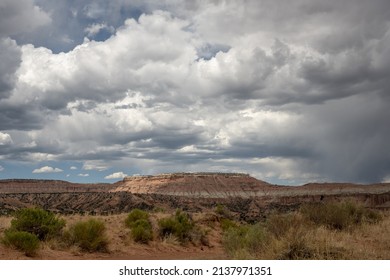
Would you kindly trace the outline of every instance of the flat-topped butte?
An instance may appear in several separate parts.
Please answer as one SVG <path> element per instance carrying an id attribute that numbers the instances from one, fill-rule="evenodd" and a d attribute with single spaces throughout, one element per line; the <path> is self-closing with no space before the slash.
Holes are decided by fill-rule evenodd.
<path id="1" fill-rule="evenodd" d="M 163 173 L 155 175 L 138 175 L 126 176 L 123 180 L 125 181 L 137 179 L 165 179 L 181 177 L 202 177 L 211 176 L 209 177 L 215 176 L 236 177 L 250 177 L 250 175 L 246 173 L 233 173 L 213 172 L 180 172 L 176 173 Z"/>

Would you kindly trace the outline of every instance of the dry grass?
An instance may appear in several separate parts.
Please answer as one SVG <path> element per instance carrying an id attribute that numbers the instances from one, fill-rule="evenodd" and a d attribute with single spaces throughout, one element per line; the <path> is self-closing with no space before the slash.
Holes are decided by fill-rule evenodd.
<path id="1" fill-rule="evenodd" d="M 382 220 L 375 224 L 364 223 L 355 227 L 351 230 L 337 230 L 324 226 L 318 226 L 304 220 L 302 215 L 296 212 L 287 214 L 276 214 L 260 225 L 268 229 L 266 233 L 260 228 L 250 231 L 246 239 L 247 248 L 258 248 L 254 250 L 247 250 L 245 246 L 240 246 L 226 254 L 222 245 L 222 238 L 224 233 L 220 225 L 220 218 L 210 212 L 193 214 L 193 219 L 197 227 L 201 228 L 207 235 L 209 245 L 188 243 L 183 246 L 176 237 L 169 235 L 162 239 L 158 238 L 158 221 L 163 218 L 170 217 L 173 213 L 168 211 L 164 213 L 150 213 L 150 219 L 155 237 L 149 244 L 138 244 L 131 239 L 130 230 L 124 222 L 129 213 L 105 216 L 94 216 L 94 218 L 104 221 L 107 230 L 108 246 L 108 253 L 92 253 L 84 252 L 75 246 L 68 247 L 55 240 L 43 242 L 34 259 L 224 259 L 228 258 L 241 259 L 390 259 L 390 212 L 384 212 Z M 0 243 L 0 259 L 23 259 L 27 258 L 23 253 L 4 246 Z M 66 220 L 66 229 L 81 221 L 86 221 L 92 216 L 76 215 L 61 216 Z M 0 216 L 0 236 L 3 236 L 4 230 L 9 228 L 12 217 Z M 262 233 L 261 239 L 257 235 L 257 231 Z"/>
<path id="2" fill-rule="evenodd" d="M 220 244 L 220 232 L 209 232 L 210 237 L 208 246 L 190 243 L 183 246 L 176 238 L 169 236 L 163 239 L 158 238 L 158 220 L 171 216 L 173 212 L 158 213 L 150 213 L 150 219 L 155 236 L 154 240 L 146 244 L 140 244 L 133 241 L 131 237 L 131 230 L 125 226 L 125 220 L 129 213 L 113 215 L 94 215 L 93 218 L 103 221 L 107 229 L 106 233 L 108 241 L 108 253 L 94 252 L 85 252 L 76 246 L 71 246 L 60 240 L 50 240 L 43 242 L 34 259 L 216 259 L 227 258 Z M 0 244 L 0 259 L 23 259 L 27 258 L 24 254 Z M 60 216 L 66 221 L 65 231 L 78 222 L 89 220 L 92 216 L 75 214 L 75 215 Z M 9 227 L 12 217 L 0 216 L 0 236 L 3 236 L 3 231 Z M 210 228 L 201 221 L 198 221 L 200 228 L 210 230 Z M 202 214 L 198 214 L 197 217 L 202 221 Z"/>
<path id="3" fill-rule="evenodd" d="M 11 225 L 11 221 L 13 218 L 14 217 L 4 216 L 0 216 L 0 235 L 2 235 L 5 230 L 6 229 L 10 227 Z"/>
<path id="4" fill-rule="evenodd" d="M 271 215 L 265 223 L 261 223 L 254 226 L 249 226 L 250 229 L 262 226 L 263 230 L 258 230 L 257 239 L 248 235 L 248 226 L 241 226 L 241 228 L 228 231 L 224 236 L 224 245 L 231 258 L 236 259 L 319 259 L 323 260 L 332 259 L 390 259 L 390 213 L 383 213 L 383 219 L 376 223 L 364 222 L 351 228 L 343 230 L 336 229 L 322 225 L 316 225 L 304 219 L 300 213 L 278 214 Z M 248 246 L 248 242 L 256 242 Z M 252 249 L 257 246 L 256 250 Z"/>

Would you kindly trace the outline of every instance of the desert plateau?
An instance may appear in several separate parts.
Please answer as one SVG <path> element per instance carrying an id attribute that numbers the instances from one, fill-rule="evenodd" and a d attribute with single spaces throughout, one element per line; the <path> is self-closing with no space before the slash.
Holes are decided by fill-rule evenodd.
<path id="1" fill-rule="evenodd" d="M 365 185 L 342 183 L 313 183 L 300 186 L 289 186 L 273 185 L 242 173 L 204 173 L 178 173 L 142 176 L 130 176 L 112 184 L 77 184 L 64 181 L 15 179 L 0 180 L 0 235 L 2 239 L 0 246 L 0 259 L 257 259 L 390 259 L 390 216 L 388 210 L 390 206 L 390 183 Z M 10 235 L 20 224 L 16 220 L 25 218 L 28 213 L 20 214 L 27 209 L 39 210 L 41 215 L 52 214 L 51 219 L 58 219 L 62 224 L 60 230 L 48 238 L 41 238 L 33 251 L 25 251 L 18 245 L 12 244 Z M 101 226 L 102 246 L 86 247 L 77 240 L 76 227 L 82 225 Z"/>

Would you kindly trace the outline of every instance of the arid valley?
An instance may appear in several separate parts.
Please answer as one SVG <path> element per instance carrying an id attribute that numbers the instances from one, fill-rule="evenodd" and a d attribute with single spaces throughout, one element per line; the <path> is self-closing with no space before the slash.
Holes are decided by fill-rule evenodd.
<path id="1" fill-rule="evenodd" d="M 131 176 L 113 184 L 76 184 L 64 181 L 44 180 L 0 180 L 0 235 L 7 231 L 16 212 L 27 208 L 38 207 L 56 215 L 65 221 L 65 231 L 76 223 L 92 219 L 104 223 L 106 243 L 104 250 L 84 250 L 75 244 L 69 244 L 57 238 L 41 242 L 36 253 L 30 255 L 1 243 L 0 259 L 199 259 L 259 258 L 296 259 L 388 259 L 390 255 L 390 239 L 387 234 L 390 229 L 390 219 L 388 211 L 390 204 L 390 184 L 363 185 L 340 183 L 314 183 L 296 187 L 272 185 L 245 174 L 233 173 L 175 173 L 152 176 Z M 148 240 L 134 238 L 133 229 L 126 225 L 127 216 L 135 209 L 145 216 L 149 223 L 151 235 Z M 316 223 L 321 220 L 309 213 L 331 211 L 335 208 L 346 209 L 354 216 L 352 222 L 340 214 L 336 224 Z M 174 219 L 175 215 L 181 219 L 187 219 L 191 232 L 175 236 L 175 232 L 164 231 L 161 220 Z M 237 236 L 250 235 L 252 231 L 256 241 L 249 239 L 245 241 L 257 246 L 257 251 L 233 249 Z M 314 208 L 328 205 L 332 206 L 327 208 Z M 258 234 L 263 236 L 261 241 Z"/>

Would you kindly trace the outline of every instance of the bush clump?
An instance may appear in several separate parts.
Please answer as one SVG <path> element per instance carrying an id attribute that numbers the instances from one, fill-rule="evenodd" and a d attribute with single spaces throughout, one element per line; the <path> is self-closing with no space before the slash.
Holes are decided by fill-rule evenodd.
<path id="1" fill-rule="evenodd" d="M 195 225 L 188 213 L 177 210 L 173 216 L 159 220 L 158 224 L 159 226 L 160 236 L 165 237 L 170 235 L 174 235 L 182 243 L 184 243 L 191 240 L 192 231 Z"/>
<path id="2" fill-rule="evenodd" d="M 64 237 L 68 243 L 76 245 L 85 251 L 92 252 L 98 251 L 105 252 L 107 251 L 108 241 L 106 234 L 106 228 L 103 221 L 97 220 L 92 218 L 86 221 L 82 221 L 78 222 L 69 228 L 69 230 L 65 233 Z"/>
<path id="3" fill-rule="evenodd" d="M 285 214 L 279 213 L 273 213 L 268 216 L 265 222 L 265 226 L 269 232 L 279 239 L 286 235 L 289 231 L 294 230 L 294 231 L 301 227 L 304 223 L 303 217 L 300 215 L 296 213 L 289 213 Z"/>
<path id="4" fill-rule="evenodd" d="M 11 221 L 11 225 L 10 230 L 14 231 L 18 231 L 27 232 L 35 235 L 39 240 L 43 240 L 57 236 L 61 234 L 62 230 L 65 225 L 65 221 L 62 219 L 60 219 L 53 213 L 40 208 L 25 208 L 17 211 L 14 213 L 15 218 Z"/>
<path id="5" fill-rule="evenodd" d="M 253 258 L 265 251 L 266 251 L 267 247 L 270 242 L 270 237 L 268 233 L 264 227 L 258 223 L 254 225 L 243 225 L 235 227 L 231 227 L 227 229 L 223 236 L 222 242 L 225 249 L 230 256 L 237 258 Z"/>
<path id="6" fill-rule="evenodd" d="M 132 239 L 136 242 L 141 243 L 145 243 L 145 244 L 149 243 L 149 241 L 153 240 L 153 233 L 152 226 L 149 220 L 143 219 L 139 219 L 133 223 L 131 229 L 131 233 Z"/>
<path id="7" fill-rule="evenodd" d="M 149 219 L 149 213 L 146 212 L 142 210 L 136 208 L 131 211 L 127 217 L 125 221 L 126 226 L 130 228 L 131 230 L 131 236 L 134 241 L 140 243 L 145 243 L 145 244 L 149 243 L 149 241 L 153 240 L 153 234 L 152 225 Z"/>
<path id="8" fill-rule="evenodd" d="M 224 230 L 224 232 L 231 228 L 237 228 L 238 226 L 235 222 L 229 219 L 225 218 L 221 218 L 220 221 L 220 225 L 223 232 Z"/>
<path id="9" fill-rule="evenodd" d="M 380 221 L 382 217 L 379 213 L 373 210 L 365 208 L 365 207 L 356 203 L 349 201 L 342 202 L 332 202 L 321 204 L 311 204 L 305 205 L 301 207 L 300 211 L 302 215 L 312 222 L 318 225 L 322 225 L 332 229 L 340 230 L 344 230 L 352 227 L 353 226 L 359 225 L 365 222 L 371 223 L 375 223 Z"/>
<path id="10" fill-rule="evenodd" d="M 224 218 L 230 219 L 231 217 L 232 219 L 232 215 L 228 208 L 224 205 L 220 204 L 217 204 L 216 208 L 215 206 L 215 213 L 220 216 Z"/>
<path id="11" fill-rule="evenodd" d="M 275 217 L 264 223 L 259 223 L 252 225 L 243 225 L 229 228 L 223 235 L 222 243 L 229 256 L 236 259 L 281 259 L 285 260 L 296 259 L 308 259 L 313 258 L 314 253 L 304 228 L 302 227 L 293 228 L 289 220 L 294 218 L 292 215 L 274 214 Z M 281 225 L 282 229 L 276 230 L 276 225 Z"/>
<path id="12" fill-rule="evenodd" d="M 137 208 L 135 208 L 129 213 L 125 221 L 126 226 L 130 228 L 132 228 L 133 224 L 139 220 L 143 219 L 144 220 L 149 220 L 149 213 L 146 212 Z"/>
<path id="13" fill-rule="evenodd" d="M 22 231 L 7 230 L 4 232 L 4 236 L 2 240 L 5 245 L 8 246 L 13 247 L 19 250 L 24 252 L 26 256 L 30 256 L 30 257 L 35 255 L 37 250 L 38 250 L 40 241 L 36 235 L 28 232 Z"/>
<path id="14" fill-rule="evenodd" d="M 297 229 L 289 231 L 280 240 L 283 247 L 278 250 L 276 258 L 283 260 L 301 260 L 310 259 L 314 258 L 314 251 L 309 242 L 308 238 L 307 233 L 304 228 L 297 228 Z"/>

